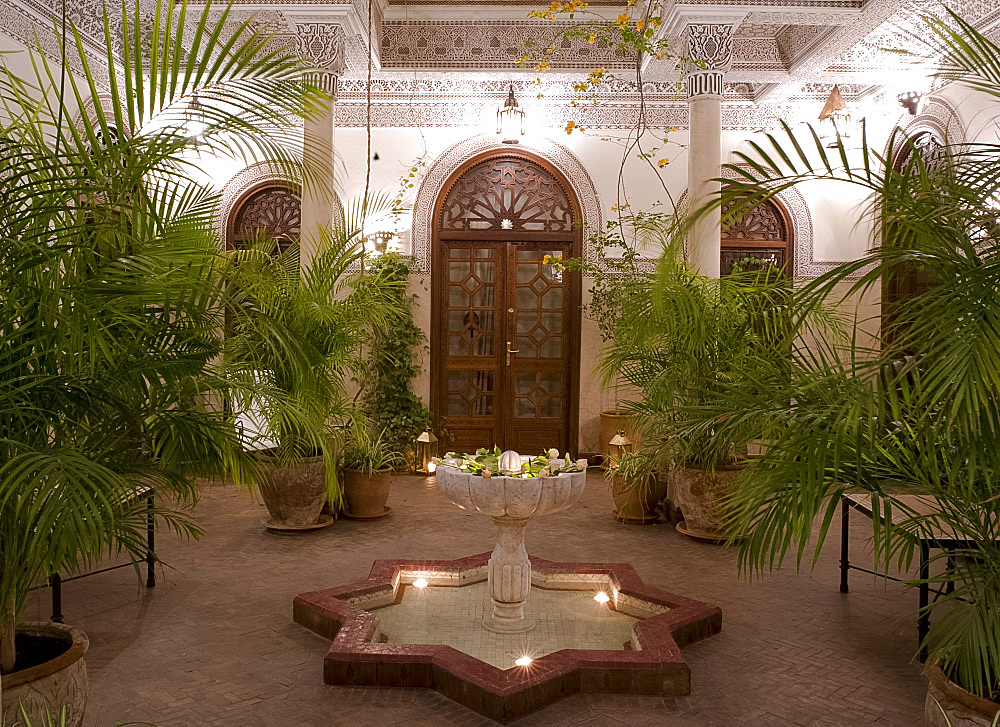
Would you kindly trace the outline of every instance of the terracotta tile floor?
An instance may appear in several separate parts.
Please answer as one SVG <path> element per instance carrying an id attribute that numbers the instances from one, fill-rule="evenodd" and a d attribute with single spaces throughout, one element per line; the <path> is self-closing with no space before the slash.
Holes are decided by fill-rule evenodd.
<path id="1" fill-rule="evenodd" d="M 340 725 L 481 725 L 489 722 L 430 690 L 384 690 L 329 687 L 322 683 L 322 661 L 328 642 L 291 622 L 292 598 L 298 593 L 364 578 L 377 557 L 453 558 L 490 550 L 493 530 L 485 516 L 462 512 L 448 502 L 428 480 L 402 476 L 394 481 L 389 519 L 371 522 L 341 521 L 326 530 L 295 537 L 271 536 L 258 523 L 266 510 L 237 488 L 207 487 L 197 511 L 207 532 L 200 542 L 185 542 L 160 534 L 160 555 L 167 563 L 156 588 L 145 592 L 128 568 L 64 585 L 65 622 L 84 628 L 90 637 L 91 696 L 86 724 L 108 726 L 130 720 L 188 727 L 204 725 L 282 727 Z M 568 511 L 531 521 L 527 534 L 529 552 L 551 560 L 630 561 L 648 584 L 722 606 L 724 632 L 684 650 L 692 670 L 693 694 L 683 699 L 579 694 L 521 720 L 523 725 L 684 725 L 910 725 L 918 723 L 925 689 L 918 664 L 914 662 L 916 592 L 853 572 L 850 595 L 839 594 L 839 537 L 835 534 L 814 573 L 782 575 L 751 583 L 737 577 L 735 552 L 684 538 L 667 525 L 633 526 L 619 524 L 610 517 L 610 498 L 599 476 L 592 476 L 582 502 Z M 866 562 L 865 521 L 855 516 L 852 540 L 854 561 Z M 32 594 L 26 618 L 48 618 L 48 592 Z"/>

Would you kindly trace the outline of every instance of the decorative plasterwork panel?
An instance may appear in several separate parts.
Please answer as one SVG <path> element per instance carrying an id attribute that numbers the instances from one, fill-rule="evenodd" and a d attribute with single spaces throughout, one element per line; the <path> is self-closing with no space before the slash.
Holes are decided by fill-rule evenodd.
<path id="1" fill-rule="evenodd" d="M 511 147 L 502 143 L 495 134 L 474 136 L 447 148 L 430 166 L 414 200 L 411 237 L 411 248 L 417 272 L 426 274 L 430 272 L 430 251 L 436 203 L 448 178 L 462 163 L 479 154 L 490 151 L 510 151 Z M 586 230 L 602 230 L 601 208 L 595 185 L 586 168 L 572 152 L 563 146 L 544 138 L 533 138 L 520 145 L 523 149 L 544 159 L 563 175 L 572 187 L 581 207 L 583 221 Z M 594 252 L 588 244 L 584 254 L 588 259 L 594 259 Z"/>
<path id="2" fill-rule="evenodd" d="M 788 25 L 776 36 L 776 40 L 780 55 L 787 67 L 792 67 L 803 57 L 814 51 L 824 38 L 833 32 L 833 27 L 824 25 Z"/>
<path id="3" fill-rule="evenodd" d="M 420 20 L 416 21 L 385 21 L 382 38 L 383 66 L 387 68 L 493 68 L 516 69 L 515 61 L 525 54 L 526 47 L 541 49 L 549 47 L 558 34 L 574 26 L 569 23 L 524 20 L 516 21 L 503 20 L 447 21 Z M 570 40 L 562 39 L 558 45 L 559 52 L 545 58 L 555 67 L 593 68 L 600 66 L 619 68 L 632 67 L 635 62 L 611 47 L 588 43 L 583 39 Z"/>
<path id="4" fill-rule="evenodd" d="M 792 223 L 794 278 L 811 278 L 816 277 L 831 269 L 839 263 L 813 260 L 813 226 L 811 214 L 807 202 L 800 192 L 792 186 L 778 193 L 775 198 L 787 211 Z M 722 176 L 731 179 L 738 179 L 740 175 L 729 169 L 723 167 Z M 682 209 L 687 205 L 688 193 L 686 189 L 679 199 L 677 205 Z"/>
<path id="5" fill-rule="evenodd" d="M 342 29 L 338 24 L 324 23 L 298 23 L 296 27 L 296 49 L 299 54 L 311 60 L 317 69 L 339 75 L 344 71 L 344 34 Z"/>

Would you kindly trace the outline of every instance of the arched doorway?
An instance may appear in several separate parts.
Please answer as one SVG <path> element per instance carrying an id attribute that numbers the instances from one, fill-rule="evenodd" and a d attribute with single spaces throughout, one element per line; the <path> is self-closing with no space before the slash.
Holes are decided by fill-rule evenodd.
<path id="1" fill-rule="evenodd" d="M 520 149 L 486 152 L 461 165 L 445 183 L 435 205 L 432 251 L 431 395 L 435 414 L 446 435 L 445 447 L 463 452 L 494 444 L 525 453 L 537 453 L 548 447 L 575 452 L 578 417 L 580 322 L 580 275 L 562 271 L 551 259 L 579 255 L 582 245 L 579 204 L 565 178 L 541 159 Z"/>
<path id="2" fill-rule="evenodd" d="M 791 277 L 794 273 L 792 228 L 787 211 L 774 199 L 763 202 L 736 222 L 721 230 L 720 275 L 730 275 L 735 264 L 748 259 L 771 263 Z M 732 206 L 732 202 L 723 206 L 721 213 L 724 217 Z"/>
<path id="3" fill-rule="evenodd" d="M 301 227 L 301 201 L 297 189 L 279 180 L 275 180 L 262 183 L 246 191 L 235 203 L 227 223 L 226 243 L 228 248 L 237 249 L 254 237 L 262 235 L 278 241 L 279 249 L 283 249 L 299 239 Z"/>

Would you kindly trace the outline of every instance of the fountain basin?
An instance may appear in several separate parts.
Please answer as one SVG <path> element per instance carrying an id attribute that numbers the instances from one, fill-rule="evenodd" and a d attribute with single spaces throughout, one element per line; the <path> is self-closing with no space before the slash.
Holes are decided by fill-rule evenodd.
<path id="1" fill-rule="evenodd" d="M 559 474 L 544 478 L 526 478 L 495 475 L 488 478 L 447 466 L 440 466 L 435 473 L 438 488 L 455 504 L 461 508 L 482 513 L 494 517 L 507 517 L 523 519 L 536 515 L 546 515 L 567 509 L 577 502 L 584 492 L 586 481 L 586 471 Z"/>
<path id="2" fill-rule="evenodd" d="M 574 693 L 659 694 L 677 696 L 690 694 L 690 672 L 680 648 L 721 631 L 722 611 L 716 606 L 648 587 L 630 565 L 619 563 L 556 563 L 532 557 L 532 584 L 554 599 L 561 592 L 574 599 L 604 591 L 610 597 L 606 607 L 616 612 L 612 615 L 632 617 L 629 640 L 616 649 L 559 648 L 539 656 L 527 666 L 499 667 L 444 643 L 406 643 L 383 631 L 379 610 L 403 600 L 406 592 L 418 578 L 428 582 L 425 592 L 435 589 L 456 593 L 487 580 L 489 553 L 456 560 L 376 560 L 368 579 L 339 587 L 299 594 L 294 601 L 294 621 L 333 641 L 324 661 L 324 681 L 336 685 L 430 688 L 502 724 L 521 717 Z"/>

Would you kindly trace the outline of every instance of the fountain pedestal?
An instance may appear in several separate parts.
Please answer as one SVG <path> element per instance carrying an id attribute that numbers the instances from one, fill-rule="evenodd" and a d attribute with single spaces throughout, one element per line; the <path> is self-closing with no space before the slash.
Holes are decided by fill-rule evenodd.
<path id="1" fill-rule="evenodd" d="M 461 508 L 481 512 L 493 518 L 497 531 L 495 545 L 488 564 L 488 581 L 493 611 L 483 619 L 485 629 L 498 633 L 523 633 L 532 630 L 535 624 L 523 614 L 531 586 L 531 566 L 524 542 L 524 534 L 529 516 L 554 513 L 569 508 L 582 496 L 586 481 L 586 471 L 566 472 L 543 478 L 496 476 L 488 478 L 448 466 L 439 466 L 436 471 L 436 484 L 450 500 Z"/>
<path id="2" fill-rule="evenodd" d="M 497 532 L 494 548 L 488 563 L 488 581 L 493 608 L 492 613 L 484 618 L 483 624 L 486 629 L 498 633 L 523 633 L 533 629 L 535 623 L 524 615 L 524 608 L 531 586 L 531 566 L 524 543 L 524 532 L 528 519 L 504 517 L 493 517 Z"/>

